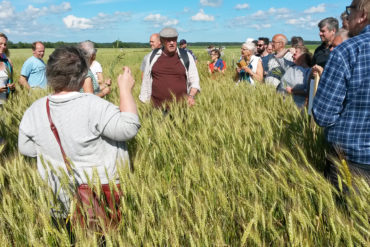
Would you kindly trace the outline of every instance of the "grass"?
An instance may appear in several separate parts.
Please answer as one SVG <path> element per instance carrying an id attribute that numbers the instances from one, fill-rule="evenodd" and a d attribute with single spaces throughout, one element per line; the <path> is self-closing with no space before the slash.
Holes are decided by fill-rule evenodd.
<path id="1" fill-rule="evenodd" d="M 138 108 L 142 126 L 136 138 L 128 143 L 134 171 L 122 167 L 119 174 L 123 197 L 120 207 L 122 221 L 118 228 L 105 231 L 106 246 L 315 246 L 368 246 L 370 241 L 369 224 L 370 187 L 363 179 L 356 178 L 351 181 L 357 188 L 357 192 L 346 193 L 333 187 L 323 176 L 325 160 L 325 146 L 322 130 L 318 127 L 313 134 L 307 113 L 299 111 L 290 97 L 284 98 L 266 85 L 251 86 L 243 84 L 236 86 L 231 79 L 233 72 L 230 64 L 225 75 L 210 79 L 206 67 L 207 54 L 204 49 L 193 49 L 199 60 L 198 65 L 201 81 L 202 92 L 197 96 L 197 105 L 191 108 L 181 103 L 172 105 L 170 114 L 164 117 L 160 111 L 138 102 Z M 34 160 L 23 157 L 17 151 L 17 135 L 19 122 L 25 109 L 36 99 L 48 93 L 43 91 L 27 92 L 17 88 L 17 93 L 7 102 L 1 113 L 0 135 L 8 139 L 8 144 L 2 151 L 0 174 L 0 239 L 3 246 L 69 246 L 70 242 L 66 227 L 61 223 L 58 228 L 53 224 L 49 213 L 51 208 L 60 207 L 49 188 L 38 175 Z M 97 60 L 102 64 L 105 75 L 115 79 L 123 65 L 130 65 L 135 75 L 136 82 L 140 82 L 140 60 L 149 50 L 131 49 L 120 50 L 100 49 Z M 96 246 L 101 240 L 101 234 L 87 230 L 77 225 L 74 229 L 76 246 Z M 225 60 L 229 62 L 239 56 L 239 49 L 225 49 Z M 114 80 L 112 93 L 106 98 L 111 102 L 118 103 L 117 87 Z M 13 60 L 18 74 L 23 61 L 19 58 Z M 133 93 L 137 99 L 141 85 L 137 83 Z M 12 58 L 17 56 L 19 50 L 12 52 Z M 23 54 L 24 61 L 29 54 Z"/>

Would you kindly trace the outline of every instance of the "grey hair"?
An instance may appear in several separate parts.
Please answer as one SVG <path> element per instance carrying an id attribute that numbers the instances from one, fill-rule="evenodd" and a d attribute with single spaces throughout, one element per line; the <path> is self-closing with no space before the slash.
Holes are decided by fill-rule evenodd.
<path id="1" fill-rule="evenodd" d="M 320 29 L 326 26 L 329 31 L 333 31 L 337 32 L 339 28 L 339 23 L 337 19 L 333 17 L 329 17 L 322 20 L 318 23 L 318 26 Z"/>
<path id="2" fill-rule="evenodd" d="M 349 37 L 348 30 L 342 28 L 336 33 L 335 37 L 339 36 L 343 39 L 341 40 L 344 41 L 348 39 Z"/>
<path id="3" fill-rule="evenodd" d="M 253 53 L 253 55 L 256 51 L 256 45 L 252 42 L 246 42 L 242 44 L 242 47 L 247 49 Z"/>
<path id="4" fill-rule="evenodd" d="M 83 50 L 86 54 L 87 57 L 90 58 L 94 55 L 96 54 L 96 50 L 94 46 L 94 43 L 90 41 L 85 41 L 80 43 L 79 43 L 78 47 Z"/>
<path id="5" fill-rule="evenodd" d="M 49 57 L 46 69 L 46 75 L 48 83 L 54 90 L 55 92 L 66 91 L 78 91 L 82 86 L 85 78 L 88 72 L 89 67 L 86 61 L 84 56 L 84 52 L 79 48 L 71 46 L 62 47 L 55 49 L 53 53 Z"/>

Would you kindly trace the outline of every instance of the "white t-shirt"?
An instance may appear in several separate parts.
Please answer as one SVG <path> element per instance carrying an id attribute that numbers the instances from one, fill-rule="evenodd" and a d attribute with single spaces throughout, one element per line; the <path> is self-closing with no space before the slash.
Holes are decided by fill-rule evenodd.
<path id="1" fill-rule="evenodd" d="M 97 82 L 98 80 L 97 72 L 98 73 L 102 73 L 102 67 L 100 63 L 95 60 L 94 60 L 90 67 L 90 69 L 93 73 L 93 74 L 95 78 Z"/>
<path id="2" fill-rule="evenodd" d="M 6 83 L 8 79 L 8 74 L 6 70 L 2 70 L 1 72 L 0 70 L 0 88 L 5 87 L 6 85 Z M 1 93 L 0 94 L 0 105 L 5 103 L 6 99 L 6 91 Z"/>

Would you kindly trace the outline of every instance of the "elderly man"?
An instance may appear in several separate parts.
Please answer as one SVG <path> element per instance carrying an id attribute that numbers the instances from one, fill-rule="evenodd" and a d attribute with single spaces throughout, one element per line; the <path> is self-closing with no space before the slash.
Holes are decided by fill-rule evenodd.
<path id="1" fill-rule="evenodd" d="M 293 64 L 293 54 L 286 47 L 288 40 L 285 35 L 281 34 L 277 34 L 273 37 L 272 42 L 272 47 L 275 53 L 274 56 L 270 57 L 268 63 L 268 67 L 267 74 L 265 80 L 266 84 L 272 85 L 276 87 L 280 84 L 280 80 L 285 71 L 289 66 Z"/>
<path id="2" fill-rule="evenodd" d="M 316 121 L 320 126 L 325 127 L 325 133 L 327 141 L 344 155 L 351 173 L 362 175 L 370 184 L 370 147 L 369 143 L 370 137 L 370 65 L 370 1 L 366 0 L 353 0 L 350 6 L 345 7 L 348 15 L 349 35 L 351 38 L 341 44 L 332 51 L 320 81 L 313 105 L 313 114 Z M 337 167 L 330 162 L 329 178 L 335 185 L 337 182 Z"/>
<path id="3" fill-rule="evenodd" d="M 343 42 L 349 38 L 348 35 L 348 30 L 344 29 L 339 29 L 339 31 L 337 32 L 331 45 L 331 47 L 330 51 L 331 51 L 336 47 L 338 46 Z"/>
<path id="4" fill-rule="evenodd" d="M 152 50 L 159 48 L 161 48 L 161 44 L 159 35 L 158 33 L 154 33 L 150 36 L 150 40 L 149 43 Z M 143 74 L 145 70 L 146 64 L 146 62 L 148 58 L 151 53 L 151 52 L 145 56 L 143 60 L 140 68 L 142 72 L 142 80 L 143 78 Z"/>
<path id="5" fill-rule="evenodd" d="M 187 51 L 177 48 L 177 43 L 178 33 L 175 28 L 166 27 L 159 32 L 163 49 L 154 49 L 146 61 L 147 65 L 145 68 L 139 99 L 143 102 L 147 102 L 152 101 L 155 107 L 161 107 L 167 102 L 172 101 L 174 95 L 177 101 L 186 98 L 188 104 L 191 106 L 195 104 L 195 97 L 200 89 L 198 72 L 193 57 Z"/>
<path id="6" fill-rule="evenodd" d="M 322 43 L 319 47 L 317 47 L 314 53 L 313 58 L 313 62 L 314 66 L 316 64 L 324 68 L 326 63 L 328 60 L 330 52 L 330 48 L 335 37 L 335 35 L 339 28 L 338 20 L 337 19 L 332 17 L 328 17 L 320 21 L 318 25 L 320 31 L 319 33 Z"/>
<path id="7" fill-rule="evenodd" d="M 27 59 L 23 65 L 21 72 L 21 77 L 20 75 L 19 83 L 26 88 L 41 88 L 45 89 L 47 86 L 47 81 L 45 73 L 46 71 L 46 65 L 42 59 L 44 55 L 45 48 L 42 42 L 38 41 L 32 44 L 33 56 Z"/>

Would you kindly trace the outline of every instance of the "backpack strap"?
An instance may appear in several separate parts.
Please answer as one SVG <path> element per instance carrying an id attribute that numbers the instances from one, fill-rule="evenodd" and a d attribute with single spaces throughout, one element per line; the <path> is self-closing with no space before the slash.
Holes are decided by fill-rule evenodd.
<path id="1" fill-rule="evenodd" d="M 150 56 L 149 62 L 149 66 L 150 65 L 154 57 L 161 48 L 157 48 L 153 50 Z"/>
<path id="2" fill-rule="evenodd" d="M 180 59 L 182 59 L 186 68 L 187 72 L 189 69 L 189 63 L 190 65 L 188 53 L 185 49 L 180 49 L 182 48 L 179 49 L 180 55 Z"/>
<path id="3" fill-rule="evenodd" d="M 189 68 L 190 63 L 189 60 L 188 52 L 185 50 L 180 48 L 179 50 L 180 54 L 180 59 L 182 59 L 186 68 L 187 71 Z M 153 50 L 150 56 L 149 63 L 150 65 L 151 63 L 154 58 L 154 57 L 161 48 L 157 48 Z"/>

